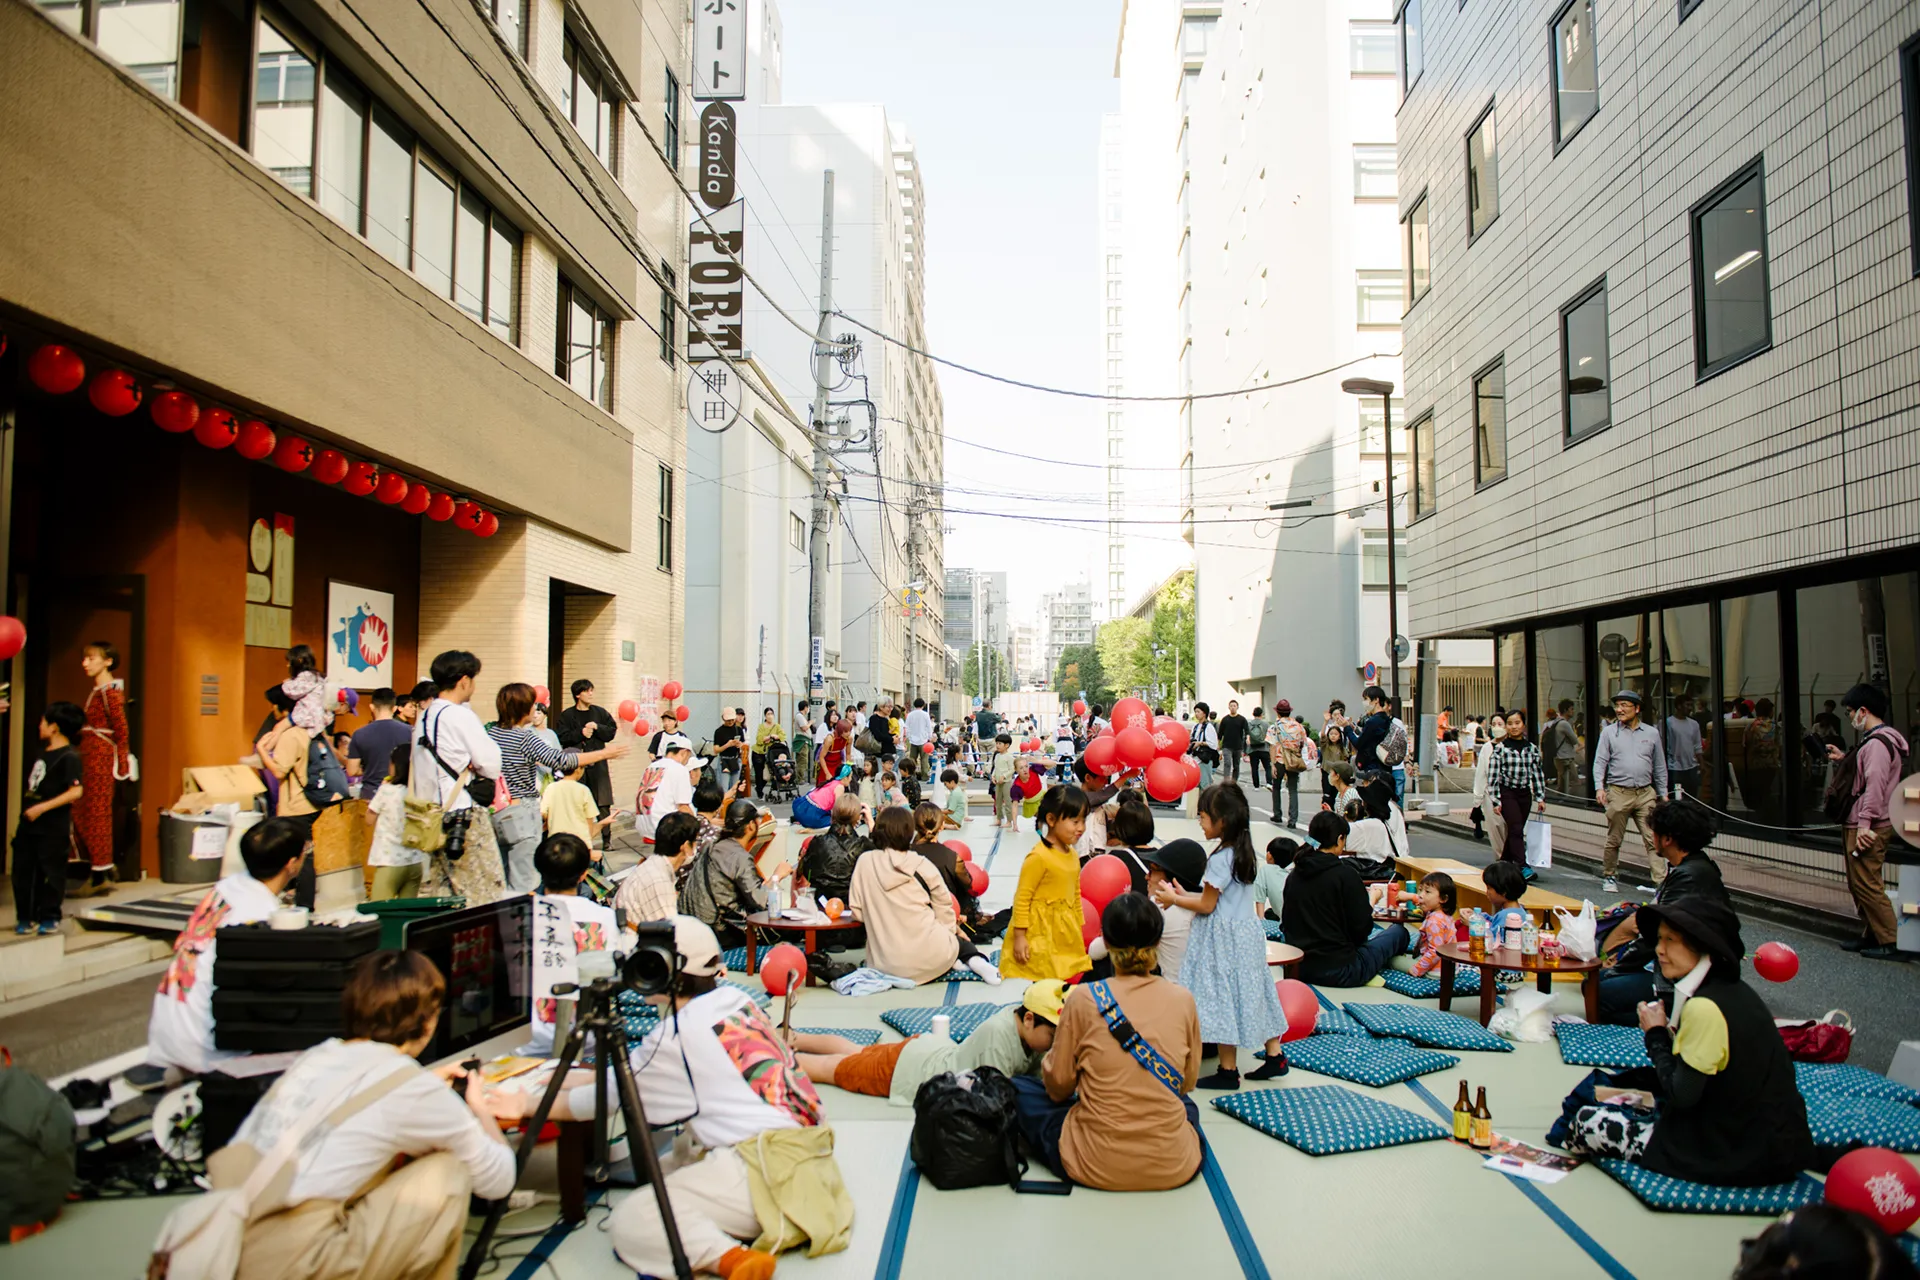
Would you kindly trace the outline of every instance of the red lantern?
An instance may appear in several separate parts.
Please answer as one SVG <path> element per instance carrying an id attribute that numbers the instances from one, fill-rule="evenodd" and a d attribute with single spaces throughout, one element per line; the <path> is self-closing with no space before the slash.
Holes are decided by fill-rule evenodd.
<path id="1" fill-rule="evenodd" d="M 451 519 L 456 511 L 453 499 L 445 493 L 437 493 L 432 496 L 426 511 L 427 518 L 437 522 L 445 522 Z"/>
<path id="2" fill-rule="evenodd" d="M 234 414 L 222 408 L 210 407 L 202 412 L 194 430 L 196 440 L 209 449 L 219 449 L 229 447 L 236 441 L 239 431 L 239 424 Z"/>
<path id="3" fill-rule="evenodd" d="M 194 429 L 200 417 L 200 407 L 192 397 L 178 390 L 168 390 L 160 393 L 153 398 L 149 411 L 153 420 L 161 429 L 171 433 L 185 433 Z"/>
<path id="4" fill-rule="evenodd" d="M 67 394 L 79 387 L 85 378 L 85 365 L 80 356 L 70 348 L 57 344 L 48 344 L 39 348 L 28 358 L 27 369 L 29 377 L 40 390 L 55 395 Z"/>
<path id="5" fill-rule="evenodd" d="M 462 501 L 456 505 L 453 520 L 457 527 L 470 532 L 477 528 L 482 510 L 478 505 L 469 501 Z"/>
<path id="6" fill-rule="evenodd" d="M 1120 767 L 1115 758 L 1114 738 L 1106 737 L 1097 737 L 1089 743 L 1082 757 L 1089 771 L 1105 775 L 1118 771 Z"/>
<path id="7" fill-rule="evenodd" d="M 639 708 L 636 702 L 630 699 L 621 701 L 616 712 L 618 719 L 624 722 L 634 721 L 639 716 Z"/>
<path id="8" fill-rule="evenodd" d="M 477 536 L 485 538 L 494 536 L 500 528 L 500 522 L 498 516 L 491 512 L 483 512 L 478 525 L 474 531 Z"/>
<path id="9" fill-rule="evenodd" d="M 290 473 L 299 473 L 308 469 L 314 461 L 315 451 L 311 444 L 297 436 L 290 435 L 280 439 L 272 454 L 273 464 Z"/>
<path id="10" fill-rule="evenodd" d="M 1090 901 L 1084 897 L 1081 899 L 1083 920 L 1083 943 L 1090 947 L 1094 939 L 1101 935 L 1101 922 L 1099 909 Z"/>
<path id="11" fill-rule="evenodd" d="M 1152 734 L 1145 727 L 1128 727 L 1121 730 L 1114 739 L 1116 759 L 1127 768 L 1145 768 L 1155 759 L 1156 747 Z"/>
<path id="12" fill-rule="evenodd" d="M 670 681 L 663 685 L 660 692 L 663 699 L 670 701 L 678 699 L 684 690 L 681 683 L 677 681 Z"/>
<path id="13" fill-rule="evenodd" d="M 1180 760 L 1162 757 L 1152 761 L 1147 768 L 1146 775 L 1147 790 L 1154 799 L 1167 803 L 1177 800 L 1189 787 L 1186 771 Z"/>
<path id="14" fill-rule="evenodd" d="M 1773 982 L 1786 982 L 1797 974 L 1799 964 L 1797 953 L 1784 943 L 1773 941 L 1761 945 L 1754 954 L 1753 963 L 1755 971 L 1764 978 Z"/>
<path id="15" fill-rule="evenodd" d="M 143 392 L 133 375 L 124 370 L 110 369 L 96 374 L 88 385 L 88 399 L 99 412 L 112 417 L 122 417 L 134 411 L 143 400 Z"/>
<path id="16" fill-rule="evenodd" d="M 398 505 L 405 499 L 410 491 L 411 486 L 405 478 L 396 472 L 389 471 L 381 475 L 375 490 L 375 496 L 382 503 L 388 505 Z"/>
<path id="17" fill-rule="evenodd" d="M 1117 733 L 1131 727 L 1137 727 L 1144 730 L 1152 728 L 1153 719 L 1151 710 L 1145 702 L 1136 698 L 1124 698 L 1114 704 L 1110 718 Z"/>
<path id="18" fill-rule="evenodd" d="M 19 618 L 0 614 L 0 661 L 9 660 L 18 655 L 23 648 L 27 637 L 24 625 Z"/>
<path id="19" fill-rule="evenodd" d="M 1088 860 L 1081 870 L 1081 884 L 1083 897 L 1101 909 L 1121 894 L 1129 891 L 1132 886 L 1131 875 L 1126 864 L 1119 857 L 1109 854 L 1100 854 Z"/>
<path id="20" fill-rule="evenodd" d="M 335 449 L 320 449 L 314 458 L 311 469 L 311 476 L 321 483 L 328 485 L 339 484 L 348 474 L 349 464 L 344 455 Z"/>
<path id="21" fill-rule="evenodd" d="M 350 464 L 343 488 L 355 496 L 365 496 L 372 493 L 377 486 L 379 474 L 377 468 L 370 462 L 361 461 Z"/>
<path id="22" fill-rule="evenodd" d="M 432 493 L 424 483 L 412 482 L 400 505 L 402 511 L 415 516 L 425 514 L 432 499 Z"/>
<path id="23" fill-rule="evenodd" d="M 235 445 L 236 452 L 251 460 L 264 459 L 274 452 L 277 444 L 275 433 L 263 421 L 249 420 L 241 425 Z"/>
<path id="24" fill-rule="evenodd" d="M 679 705 L 674 710 L 673 715 L 676 720 L 683 725 L 690 721 L 692 713 L 689 708 L 684 705 Z"/>
<path id="25" fill-rule="evenodd" d="M 1908 1159 L 1886 1148 L 1868 1147 L 1851 1151 L 1834 1163 L 1825 1182 L 1824 1197 L 1828 1203 L 1866 1215 L 1891 1235 L 1899 1236 L 1920 1218 L 1920 1175 Z"/>
<path id="26" fill-rule="evenodd" d="M 1157 756 L 1164 758 L 1179 758 L 1185 754 L 1191 742 L 1191 734 L 1187 727 L 1179 721 L 1171 717 L 1162 716 L 1155 719 L 1151 729 Z"/>

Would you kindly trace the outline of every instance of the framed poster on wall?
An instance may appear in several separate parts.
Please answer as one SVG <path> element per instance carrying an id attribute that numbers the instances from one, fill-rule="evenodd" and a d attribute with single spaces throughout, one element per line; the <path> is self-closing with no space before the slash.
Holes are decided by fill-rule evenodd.
<path id="1" fill-rule="evenodd" d="M 326 630 L 328 640 L 325 678 L 330 684 L 362 690 L 392 686 L 394 644 L 393 623 L 395 604 L 392 593 L 329 579 Z"/>

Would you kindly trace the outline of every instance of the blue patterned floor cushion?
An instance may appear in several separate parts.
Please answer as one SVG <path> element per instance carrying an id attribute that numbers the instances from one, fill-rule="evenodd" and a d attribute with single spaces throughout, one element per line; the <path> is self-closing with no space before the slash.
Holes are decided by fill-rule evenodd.
<path id="1" fill-rule="evenodd" d="M 1608 1068 L 1651 1067 L 1645 1047 L 1644 1034 L 1639 1028 L 1564 1022 L 1555 1025 L 1554 1029 L 1563 1061 L 1568 1064 Z"/>
<path id="2" fill-rule="evenodd" d="M 1414 998 L 1436 998 L 1440 993 L 1440 982 L 1437 974 L 1418 976 L 1392 969 L 1382 970 L 1381 975 L 1385 989 Z M 1477 996 L 1480 992 L 1480 970 L 1462 967 L 1455 970 L 1452 993 L 1456 996 L 1467 995 Z"/>
<path id="3" fill-rule="evenodd" d="M 1246 1090 L 1212 1099 L 1214 1108 L 1311 1155 L 1326 1155 L 1446 1138 L 1449 1132 L 1436 1123 L 1413 1112 L 1339 1086 L 1307 1086 Z"/>
<path id="4" fill-rule="evenodd" d="M 796 1027 L 792 1030 L 797 1034 L 807 1034 L 839 1037 L 863 1046 L 870 1046 L 879 1042 L 882 1032 L 869 1028 L 816 1027 Z"/>
<path id="5" fill-rule="evenodd" d="M 1367 1030 L 1342 1010 L 1335 1008 L 1323 1008 L 1319 1012 L 1314 1030 L 1311 1035 L 1367 1035 Z"/>
<path id="6" fill-rule="evenodd" d="M 980 982 L 985 981 L 981 976 L 963 964 L 957 964 L 942 980 L 952 982 Z M 999 960 L 999 951 L 990 954 L 982 953 L 989 964 L 997 968 Z"/>
<path id="7" fill-rule="evenodd" d="M 1920 1268 L 1920 1238 L 1909 1232 L 1900 1234 L 1897 1238 L 1897 1242 L 1906 1255 L 1916 1266 Z"/>
<path id="8" fill-rule="evenodd" d="M 1374 1035 L 1401 1038 L 1425 1047 L 1496 1052 L 1513 1052 L 1513 1045 L 1474 1020 L 1455 1014 L 1412 1005 L 1347 1002 L 1344 1010 Z"/>
<path id="9" fill-rule="evenodd" d="M 1413 1046 L 1402 1040 L 1346 1035 L 1312 1036 L 1285 1046 L 1288 1058 L 1295 1068 L 1378 1088 L 1460 1065 L 1459 1057 Z"/>
<path id="10" fill-rule="evenodd" d="M 955 1042 L 962 1041 L 984 1022 L 1002 1009 L 1013 1006 L 988 1003 L 970 1003 L 950 1006 L 929 1006 L 892 1009 L 881 1014 L 881 1021 L 907 1037 L 930 1033 L 933 1019 L 936 1014 L 946 1013 L 950 1019 L 949 1035 Z"/>
<path id="11" fill-rule="evenodd" d="M 743 945 L 723 950 L 722 959 L 728 972 L 744 974 L 746 970 L 746 949 Z M 762 946 L 758 951 L 759 958 L 764 958 L 767 948 Z"/>
<path id="12" fill-rule="evenodd" d="M 1904 1153 L 1920 1153 L 1920 1109 L 1895 1101 L 1816 1094 L 1806 1098 L 1807 1115 L 1815 1143 L 1822 1146 L 1850 1146 L 1863 1144 Z"/>
<path id="13" fill-rule="evenodd" d="M 1795 1069 L 1798 1086 L 1804 1096 L 1826 1095 L 1840 1097 L 1866 1098 L 1920 1105 L 1920 1092 L 1864 1068 L 1851 1065 L 1795 1062 Z"/>
<path id="14" fill-rule="evenodd" d="M 1280 922 L 1272 920 L 1263 920 L 1262 922 L 1266 938 L 1271 941 L 1284 941 L 1284 935 Z"/>
<path id="15" fill-rule="evenodd" d="M 1686 1181 L 1648 1170 L 1643 1166 L 1619 1159 L 1601 1159 L 1595 1163 L 1650 1209 L 1663 1212 L 1765 1216 L 1774 1217 L 1822 1199 L 1822 1185 L 1804 1176 L 1788 1183 L 1763 1186 L 1723 1187 Z"/>

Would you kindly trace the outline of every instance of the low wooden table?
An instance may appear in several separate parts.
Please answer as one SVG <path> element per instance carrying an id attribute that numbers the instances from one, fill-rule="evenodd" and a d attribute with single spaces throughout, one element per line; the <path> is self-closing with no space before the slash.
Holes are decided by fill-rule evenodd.
<path id="1" fill-rule="evenodd" d="M 1479 907 L 1485 909 L 1488 905 L 1481 868 L 1451 859 L 1415 858 L 1402 857 L 1395 860 L 1402 880 L 1420 880 L 1430 872 L 1445 872 L 1455 881 L 1459 908 Z M 1519 905 L 1542 923 L 1552 920 L 1552 907 L 1564 907 L 1577 916 L 1584 901 L 1530 883 Z"/>
<path id="2" fill-rule="evenodd" d="M 1452 1000 L 1454 975 L 1458 966 L 1467 965 L 1480 969 L 1480 1000 L 1479 1019 L 1483 1026 L 1490 1023 L 1495 1008 L 1496 990 L 1495 976 L 1499 970 L 1510 970 L 1536 974 L 1537 989 L 1550 994 L 1553 977 L 1558 974 L 1580 973 L 1587 1022 L 1598 1023 L 1598 985 L 1601 963 L 1561 956 L 1549 961 L 1540 956 L 1527 956 L 1518 951 L 1504 948 L 1487 948 L 1481 958 L 1472 957 L 1467 943 L 1454 942 L 1439 945 L 1436 950 L 1441 959 L 1439 979 L 1439 1009 L 1448 1012 Z"/>
<path id="3" fill-rule="evenodd" d="M 1281 968 L 1284 977 L 1291 978 L 1297 976 L 1297 969 L 1304 957 L 1303 950 L 1294 945 L 1278 941 L 1268 941 L 1266 945 L 1268 966 Z"/>
<path id="4" fill-rule="evenodd" d="M 858 928 L 861 923 L 846 912 L 835 922 L 822 915 L 812 920 L 777 919 L 765 912 L 751 913 L 745 919 L 746 974 L 751 975 L 757 972 L 758 931 L 763 930 L 773 935 L 799 933 L 803 935 L 802 949 L 810 955 L 817 951 L 819 934 Z M 809 986 L 821 986 L 810 964 L 806 980 Z"/>

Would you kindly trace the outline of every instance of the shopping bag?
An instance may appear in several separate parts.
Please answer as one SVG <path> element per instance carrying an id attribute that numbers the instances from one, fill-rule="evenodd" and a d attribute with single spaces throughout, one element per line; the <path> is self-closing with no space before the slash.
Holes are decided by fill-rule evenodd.
<path id="1" fill-rule="evenodd" d="M 1534 819 L 1527 821 L 1525 829 L 1525 861 L 1527 866 L 1537 868 L 1550 868 L 1552 864 L 1551 824 L 1545 820 Z"/>
<path id="2" fill-rule="evenodd" d="M 1567 954 L 1581 960 L 1593 960 L 1597 958 L 1596 928 L 1597 924 L 1595 909 L 1591 901 L 1583 901 L 1582 908 L 1577 915 L 1557 906 L 1553 908 L 1559 926 L 1558 939 Z"/>

